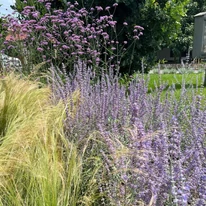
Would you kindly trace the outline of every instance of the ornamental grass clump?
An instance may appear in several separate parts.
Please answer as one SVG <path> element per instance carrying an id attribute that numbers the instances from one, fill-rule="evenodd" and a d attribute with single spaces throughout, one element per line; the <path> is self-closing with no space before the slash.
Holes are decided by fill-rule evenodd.
<path id="1" fill-rule="evenodd" d="M 206 160 L 206 100 L 202 93 L 197 93 L 198 89 L 194 88 L 191 94 L 192 85 L 188 90 L 183 79 L 179 98 L 175 94 L 175 86 L 159 85 L 153 92 L 149 92 L 149 79 L 145 80 L 141 76 L 138 76 L 126 86 L 119 84 L 119 75 L 114 73 L 112 68 L 108 74 L 102 71 L 101 77 L 92 70 L 83 69 L 77 65 L 75 73 L 67 76 L 56 68 L 51 69 L 54 81 L 52 83 L 52 90 L 55 98 L 65 100 L 71 96 L 75 90 L 79 89 L 81 98 L 74 116 L 67 113 L 65 123 L 65 131 L 68 139 L 80 143 L 84 143 L 89 133 L 93 131 L 99 131 L 99 141 L 105 143 L 94 148 L 103 160 L 105 171 L 99 174 L 99 180 L 103 180 L 99 185 L 99 190 L 104 194 L 100 205 L 148 205 L 165 206 L 173 205 L 177 206 L 182 205 L 205 205 L 206 195 Z M 75 104 L 71 101 L 65 104 L 71 109 Z"/>
<path id="2" fill-rule="evenodd" d="M 101 162 L 98 158 L 94 158 L 91 164 L 92 155 L 85 157 L 84 154 L 87 150 L 87 144 L 84 145 L 83 150 L 79 150 L 77 145 L 65 138 L 63 125 L 63 121 L 65 117 L 65 108 L 62 100 L 56 104 L 52 103 L 50 88 L 46 87 L 39 88 L 39 84 L 25 79 L 21 79 L 12 74 L 0 79 L 0 205 L 4 206 L 37 205 L 41 206 L 46 205 L 54 206 L 79 205 L 92 205 L 98 198 L 98 188 L 96 182 L 96 176 L 101 166 Z M 79 97 L 79 92 L 74 92 L 73 99 L 74 103 Z M 88 142 L 92 138 L 88 137 Z M 91 168 L 85 166 L 89 164 Z"/>

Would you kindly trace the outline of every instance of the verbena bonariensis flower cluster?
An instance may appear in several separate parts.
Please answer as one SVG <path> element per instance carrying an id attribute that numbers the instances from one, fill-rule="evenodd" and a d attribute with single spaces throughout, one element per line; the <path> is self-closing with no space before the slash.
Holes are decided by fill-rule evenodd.
<path id="1" fill-rule="evenodd" d="M 113 68 L 117 68 L 119 65 L 122 57 L 126 51 L 127 41 L 124 41 L 123 45 L 120 45 L 118 41 L 118 35 L 116 31 L 116 22 L 113 18 L 113 13 L 110 13 L 109 7 L 104 9 L 109 14 L 102 16 L 101 13 L 104 8 L 100 7 L 91 8 L 88 12 L 85 8 L 78 8 L 78 3 L 72 4 L 68 1 L 67 5 L 67 9 L 64 11 L 60 9 L 58 10 L 51 9 L 51 2 L 39 0 L 38 2 L 44 7 L 47 12 L 43 15 L 33 6 L 25 6 L 21 14 L 23 17 L 20 21 L 12 17 L 7 17 L 7 24 L 4 25 L 17 32 L 19 31 L 27 34 L 27 37 L 24 41 L 24 45 L 29 52 L 27 59 L 34 64 L 39 63 L 43 61 L 52 62 L 60 67 L 62 62 L 67 65 L 67 69 L 72 70 L 73 66 L 79 59 L 83 60 L 88 65 L 92 65 L 94 70 L 100 65 L 106 69 L 109 67 Z M 134 36 L 133 34 L 134 44 L 142 33 L 143 28 L 139 26 L 134 26 Z M 14 45 L 10 45 L 12 41 L 5 41 L 4 44 L 10 49 L 15 50 Z M 125 22 L 121 27 L 126 30 L 127 23 Z M 115 3 L 113 7 L 118 6 Z"/>
<path id="2" fill-rule="evenodd" d="M 96 147 L 97 153 L 101 155 L 104 160 L 105 170 L 98 177 L 106 181 L 98 186 L 103 195 L 100 205 L 154 205 L 158 206 L 173 205 L 177 206 L 196 205 L 201 206 L 205 205 L 206 195 L 206 115 L 205 99 L 201 99 L 201 95 L 189 95 L 183 84 L 180 97 L 176 99 L 173 86 L 169 89 L 164 98 L 162 98 L 162 93 L 165 87 L 164 85 L 152 93 L 148 93 L 147 81 L 137 77 L 128 87 L 120 85 L 118 75 L 111 72 L 106 74 L 103 71 L 101 77 L 97 76 L 94 71 L 85 69 L 83 63 L 75 66 L 76 73 L 68 77 L 63 73 L 57 73 L 55 69 L 51 69 L 54 80 L 52 86 L 55 98 L 64 100 L 71 95 L 74 90 L 80 90 L 81 96 L 75 117 L 68 114 L 65 123 L 65 130 L 68 137 L 78 142 L 84 141 L 91 132 L 95 131 L 99 131 L 100 135 L 100 141 L 104 142 L 104 146 Z M 71 109 L 74 103 L 70 102 L 69 108 Z"/>

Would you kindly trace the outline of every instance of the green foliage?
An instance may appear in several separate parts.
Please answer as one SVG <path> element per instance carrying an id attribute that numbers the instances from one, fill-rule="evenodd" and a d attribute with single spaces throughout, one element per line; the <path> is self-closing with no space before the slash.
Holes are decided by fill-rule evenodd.
<path id="1" fill-rule="evenodd" d="M 187 52 L 192 50 L 193 43 L 194 27 L 194 15 L 195 15 L 206 10 L 206 1 L 204 0 L 190 0 L 188 4 L 186 6 L 187 12 L 180 22 L 181 24 L 181 29 L 179 34 L 179 38 L 175 39 L 174 40 L 171 45 L 170 47 L 174 53 L 174 54 L 176 57 L 180 57 L 182 52 Z"/>
<path id="2" fill-rule="evenodd" d="M 3 26 L 4 22 L 5 24 L 5 19 L 0 18 L 0 46 L 3 42 L 4 37 L 5 38 L 7 32 L 5 28 Z"/>
<path id="3" fill-rule="evenodd" d="M 144 57 L 145 55 L 149 61 L 155 60 L 156 56 L 156 51 L 166 47 L 170 46 L 174 40 L 178 38 L 180 32 L 181 24 L 181 20 L 186 14 L 186 6 L 189 0 L 181 1 L 166 1 L 146 0 L 145 5 L 141 7 L 140 14 L 140 19 L 138 23 L 145 28 L 143 37 L 140 39 L 141 49 L 143 49 L 138 52 L 142 52 Z"/>
<path id="4" fill-rule="evenodd" d="M 187 11 L 186 6 L 189 2 L 189 0 L 177 0 L 179 1 L 173 0 L 172 1 L 166 0 L 155 0 L 137 1 L 131 0 L 127 1 L 123 0 L 119 0 L 115 2 L 119 3 L 114 15 L 117 20 L 119 27 L 119 32 L 124 21 L 128 22 L 128 29 L 126 33 L 119 34 L 120 41 L 128 40 L 130 35 L 133 31 L 133 25 L 139 25 L 144 28 L 143 37 L 142 35 L 136 45 L 134 50 L 131 48 L 130 52 L 123 58 L 122 63 L 122 71 L 126 70 L 127 72 L 132 73 L 137 70 L 141 70 L 141 60 L 143 56 L 147 63 L 147 69 L 153 64 L 156 59 L 156 52 L 163 48 L 171 45 L 173 41 L 177 38 L 181 31 L 181 19 L 185 16 Z M 93 2 L 93 6 L 100 5 L 104 6 L 107 5 L 111 5 L 116 1 L 105 1 L 102 4 L 101 1 L 87 1 L 87 5 L 91 5 Z M 135 56 L 134 57 L 132 62 L 128 60 L 131 55 Z M 130 44 L 133 42 L 130 39 Z"/>

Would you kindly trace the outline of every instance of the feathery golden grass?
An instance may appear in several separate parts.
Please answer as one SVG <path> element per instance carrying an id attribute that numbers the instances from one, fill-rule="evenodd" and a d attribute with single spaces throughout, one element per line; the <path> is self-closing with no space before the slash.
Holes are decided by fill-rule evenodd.
<path id="1" fill-rule="evenodd" d="M 94 201 L 96 197 L 98 187 L 95 178 L 101 163 L 97 157 L 92 160 L 97 162 L 89 171 L 84 171 L 84 153 L 78 150 L 76 145 L 65 138 L 63 127 L 63 120 L 65 117 L 65 108 L 63 102 L 53 105 L 50 96 L 50 92 L 49 88 L 39 88 L 38 84 L 27 80 L 23 80 L 11 74 L 0 80 L 0 205 L 7 206 L 18 206 L 22 205 L 37 206 L 60 206 L 91 205 Z M 74 95 L 74 101 L 78 101 L 79 96 L 77 91 Z M 87 181 L 83 178 L 87 176 Z"/>

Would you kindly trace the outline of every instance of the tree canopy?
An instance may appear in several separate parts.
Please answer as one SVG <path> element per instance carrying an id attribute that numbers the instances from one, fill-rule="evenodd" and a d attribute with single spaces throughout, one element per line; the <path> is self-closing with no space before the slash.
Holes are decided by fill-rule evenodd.
<path id="1" fill-rule="evenodd" d="M 5 20 L 4 19 L 0 17 L 0 45 L 3 44 L 4 39 L 6 35 L 6 30 L 3 26 L 3 25 L 5 22 Z M 1 3 L 0 6 L 1 8 Z"/>
<path id="2" fill-rule="evenodd" d="M 194 15 L 196 15 L 198 13 L 206 11 L 206 0 L 191 0 L 186 6 L 187 11 L 187 15 L 182 18 L 181 23 L 181 29 L 179 34 L 179 38 L 176 38 L 172 43 L 170 46 L 176 57 L 180 57 L 182 52 L 188 52 L 192 50 L 193 41 L 194 29 Z"/>

